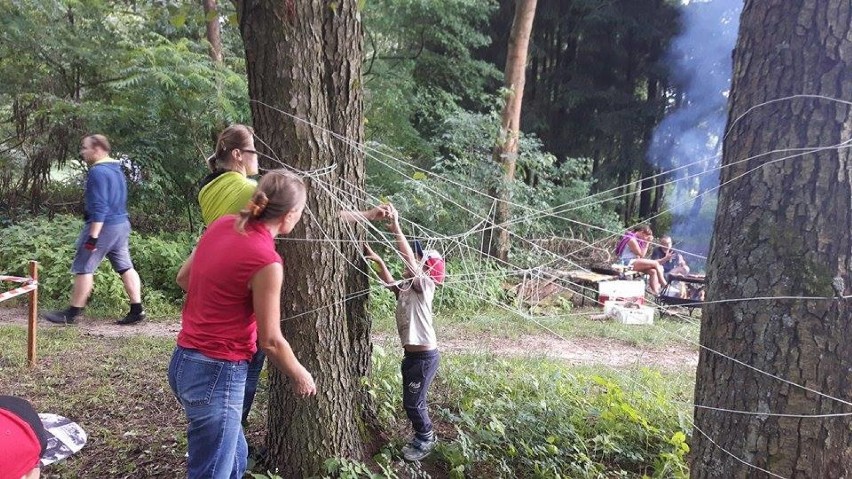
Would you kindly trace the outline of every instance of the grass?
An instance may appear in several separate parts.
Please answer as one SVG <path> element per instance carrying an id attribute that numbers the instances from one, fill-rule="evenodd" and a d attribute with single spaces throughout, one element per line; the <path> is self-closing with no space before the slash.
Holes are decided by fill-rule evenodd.
<path id="1" fill-rule="evenodd" d="M 648 464 L 674 454 L 669 463 L 682 465 L 667 439 L 684 426 L 694 382 L 691 371 L 662 372 L 641 368 L 568 367 L 563 361 L 540 358 L 504 358 L 493 354 L 445 353 L 435 385 L 430 392 L 430 408 L 443 441 L 439 452 L 421 467 L 401 462 L 398 451 L 411 433 L 401 407 L 398 365 L 401 353 L 392 335 L 387 348 L 377 345 L 374 357 L 374 376 L 368 381 L 376 397 L 387 443 L 369 468 L 388 477 L 513 477 L 514 471 L 551 470 L 572 470 L 568 477 L 598 477 L 622 469 L 628 477 L 651 472 Z M 80 423 L 90 436 L 85 449 L 67 460 L 45 468 L 44 477 L 178 477 L 185 474 L 185 426 L 183 412 L 168 387 L 166 372 L 175 338 L 128 337 L 114 338 L 87 335 L 73 327 L 42 327 L 39 332 L 39 360 L 35 369 L 25 367 L 26 330 L 22 326 L 0 326 L 0 343 L 7 345 L 0 353 L 0 390 L 30 399 L 39 411 L 59 413 Z M 439 316 L 442 337 L 514 337 L 527 334 L 541 334 L 541 330 L 516 315 L 492 316 L 485 312 Z M 549 319 L 560 334 L 589 337 L 599 334 L 655 348 L 668 342 L 651 334 L 660 328 L 629 328 L 593 321 L 579 315 L 570 319 Z M 247 432 L 250 443 L 261 444 L 266 433 L 265 414 L 269 393 L 262 384 Z M 395 334 L 392 318 L 387 315 L 376 320 L 375 327 L 381 333 Z M 678 328 L 685 324 L 672 322 L 665 327 Z M 555 477 L 547 472 L 536 477 Z"/>
<path id="2" fill-rule="evenodd" d="M 82 335 L 77 328 L 53 327 L 39 329 L 38 365 L 31 369 L 25 366 L 26 331 L 22 326 L 0 326 L 0 342 L 6 346 L 0 354 L 0 390 L 30 399 L 38 411 L 58 413 L 80 423 L 90 437 L 84 451 L 45 470 L 44 477 L 161 477 L 178 475 L 183 468 L 185 437 L 181 413 L 169 389 L 165 373 L 174 340 L 142 337 L 124 338 L 104 338 Z"/>
<path id="3" fill-rule="evenodd" d="M 632 346 L 660 349 L 675 346 L 697 350 L 697 345 L 700 326 L 700 317 L 682 319 L 656 315 L 654 325 L 625 325 L 609 320 L 592 319 L 603 312 L 598 307 L 575 308 L 565 311 L 555 309 L 540 312 L 536 315 L 526 315 L 504 309 L 490 308 L 460 312 L 444 312 L 436 301 L 435 311 L 435 324 L 439 342 L 441 338 L 459 338 L 484 336 L 511 340 L 527 335 L 552 335 L 549 330 L 564 338 L 605 338 L 621 341 Z M 377 312 L 374 317 L 373 329 L 378 333 L 392 336 L 396 334 L 395 320 L 391 311 Z"/>

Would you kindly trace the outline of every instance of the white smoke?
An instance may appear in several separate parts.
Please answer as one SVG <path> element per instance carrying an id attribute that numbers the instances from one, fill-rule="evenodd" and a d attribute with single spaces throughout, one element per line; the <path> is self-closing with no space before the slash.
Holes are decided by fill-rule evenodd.
<path id="1" fill-rule="evenodd" d="M 727 115 L 727 99 L 731 81 L 732 53 L 736 40 L 743 0 L 684 0 L 682 7 L 682 32 L 672 43 L 666 56 L 675 93 L 669 99 L 669 112 L 655 130 L 648 154 L 649 161 L 663 171 L 675 170 L 667 180 L 675 182 L 667 188 L 666 206 L 672 210 L 672 236 L 677 249 L 684 251 L 690 264 L 702 269 L 709 248 L 716 198 L 715 188 L 719 180 L 717 168 L 720 162 L 722 141 Z"/>

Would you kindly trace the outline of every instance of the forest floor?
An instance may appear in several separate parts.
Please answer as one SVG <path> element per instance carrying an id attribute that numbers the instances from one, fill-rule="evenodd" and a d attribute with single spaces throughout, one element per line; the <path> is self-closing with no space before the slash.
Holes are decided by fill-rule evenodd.
<path id="1" fill-rule="evenodd" d="M 635 345 L 618 339 L 595 337 L 557 337 L 544 332 L 509 336 L 483 333 L 459 337 L 440 335 L 440 350 L 452 353 L 472 353 L 487 352 L 496 356 L 511 357 L 526 357 L 531 355 L 566 360 L 569 364 L 591 366 L 598 365 L 620 368 L 637 365 L 673 370 L 696 367 L 698 363 L 698 350 L 686 344 L 674 344 L 668 343 L 663 346 L 645 345 Z M 111 338 L 120 337 L 143 336 L 158 338 L 175 338 L 180 330 L 180 318 L 147 321 L 129 326 L 116 325 L 111 319 L 84 317 L 73 326 L 86 336 Z M 25 308 L 0 308 L 0 324 L 14 324 L 27 325 L 27 312 Z M 392 347 L 396 337 L 380 332 L 373 335 L 374 342 Z M 66 326 L 52 324 L 40 319 L 38 328 L 53 328 Z"/>
<path id="2" fill-rule="evenodd" d="M 90 436 L 84 452 L 44 469 L 42 478 L 89 477 L 176 477 L 185 474 L 185 421 L 164 377 L 179 327 L 178 318 L 161 318 L 130 326 L 113 325 L 114 319 L 84 317 L 74 326 L 54 325 L 42 320 L 38 321 L 38 362 L 34 368 L 26 368 L 26 309 L 21 307 L 1 307 L 0 315 L 0 392 L 29 398 L 38 410 L 63 415 L 81 423 Z M 571 365 L 612 370 L 629 370 L 638 366 L 653 368 L 680 377 L 691 377 L 698 361 L 697 349 L 688 341 L 672 340 L 652 342 L 594 336 L 595 330 L 579 335 L 556 335 L 519 328 L 502 324 L 492 330 L 464 330 L 456 324 L 438 330 L 441 350 L 447 355 L 486 354 L 508 358 L 542 358 L 562 360 Z M 263 444 L 266 433 L 266 389 L 263 385 L 245 433 L 250 444 Z M 398 339 L 384 323 L 373 336 L 374 344 L 389 351 L 398 350 Z M 423 465 L 432 477 L 446 477 L 445 464 L 436 461 Z M 454 434 L 454 428 L 438 419 L 435 428 L 449 438 Z M 406 431 L 389 431 L 389 437 L 405 437 Z M 594 327 L 599 324 L 585 320 Z"/>

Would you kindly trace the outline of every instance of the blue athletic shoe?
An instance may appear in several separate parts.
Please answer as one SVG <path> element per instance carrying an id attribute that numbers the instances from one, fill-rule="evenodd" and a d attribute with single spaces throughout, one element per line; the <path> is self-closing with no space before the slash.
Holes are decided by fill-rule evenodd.
<path id="1" fill-rule="evenodd" d="M 435 448 L 438 442 L 437 437 L 434 433 L 431 440 L 424 440 L 420 439 L 415 436 L 409 443 L 402 447 L 402 453 L 405 460 L 410 462 L 419 461 L 427 457 Z"/>

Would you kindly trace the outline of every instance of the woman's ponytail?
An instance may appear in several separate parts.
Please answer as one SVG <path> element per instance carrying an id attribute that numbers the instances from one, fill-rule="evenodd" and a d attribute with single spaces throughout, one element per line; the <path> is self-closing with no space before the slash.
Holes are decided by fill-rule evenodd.
<path id="1" fill-rule="evenodd" d="M 262 177 L 252 198 L 240 212 L 235 227 L 240 233 L 244 233 L 246 225 L 253 221 L 264 221 L 276 219 L 295 209 L 305 198 L 306 188 L 302 179 L 294 173 L 281 169 L 270 171 Z"/>

